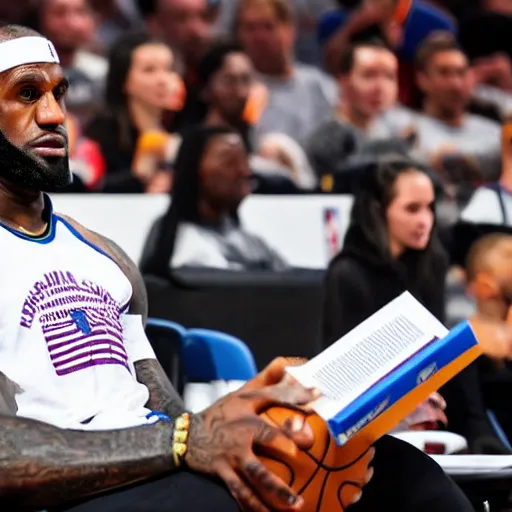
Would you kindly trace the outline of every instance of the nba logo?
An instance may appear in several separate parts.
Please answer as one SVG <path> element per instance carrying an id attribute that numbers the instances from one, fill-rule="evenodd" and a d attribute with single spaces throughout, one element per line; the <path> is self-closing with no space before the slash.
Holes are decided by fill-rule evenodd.
<path id="1" fill-rule="evenodd" d="M 326 247 L 326 255 L 327 263 L 338 253 L 341 248 L 341 231 L 339 210 L 336 208 L 327 207 L 324 211 L 324 227 Z"/>

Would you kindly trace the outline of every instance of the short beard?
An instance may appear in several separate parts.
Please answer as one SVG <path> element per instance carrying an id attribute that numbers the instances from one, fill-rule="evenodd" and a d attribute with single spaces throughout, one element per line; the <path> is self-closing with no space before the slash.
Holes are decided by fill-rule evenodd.
<path id="1" fill-rule="evenodd" d="M 21 188 L 27 190 L 39 192 L 55 192 L 63 189 L 72 183 L 72 175 L 70 171 L 68 156 L 56 158 L 51 158 L 45 159 L 31 155 L 30 153 L 15 146 L 6 138 L 2 131 L 0 131 L 0 178 Z"/>

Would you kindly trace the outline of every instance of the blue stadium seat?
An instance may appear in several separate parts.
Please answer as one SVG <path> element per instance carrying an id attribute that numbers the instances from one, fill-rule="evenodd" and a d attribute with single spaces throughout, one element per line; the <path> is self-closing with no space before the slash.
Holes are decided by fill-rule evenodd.
<path id="1" fill-rule="evenodd" d="M 187 331 L 182 325 L 166 320 L 154 318 L 148 318 L 146 325 L 146 333 L 154 351 L 156 356 L 176 390 L 182 395 L 183 392 L 185 377 L 182 364 L 183 358 L 183 348 Z"/>
<path id="2" fill-rule="evenodd" d="M 248 381 L 257 374 L 256 364 L 252 353 L 245 343 L 233 336 L 217 331 L 205 329 L 191 329 L 186 332 L 183 366 L 188 382 L 209 382 L 218 380 L 231 381 Z"/>

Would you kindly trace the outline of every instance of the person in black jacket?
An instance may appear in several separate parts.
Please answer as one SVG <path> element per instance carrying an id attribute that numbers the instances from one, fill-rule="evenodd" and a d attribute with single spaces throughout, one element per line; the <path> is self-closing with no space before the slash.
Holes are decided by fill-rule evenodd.
<path id="1" fill-rule="evenodd" d="M 326 275 L 323 332 L 324 345 L 330 345 L 403 292 L 407 290 L 442 322 L 445 315 L 445 280 L 448 268 L 448 260 L 437 234 L 435 223 L 435 197 L 434 186 L 428 174 L 405 157 L 389 156 L 367 171 L 361 182 L 352 207 L 350 223 L 341 252 L 331 261 Z M 484 408 L 476 365 L 470 365 L 440 391 L 447 403 L 447 413 L 450 430 L 465 436 L 473 452 L 480 453 L 503 453 L 508 451 L 498 440 L 488 421 Z"/>

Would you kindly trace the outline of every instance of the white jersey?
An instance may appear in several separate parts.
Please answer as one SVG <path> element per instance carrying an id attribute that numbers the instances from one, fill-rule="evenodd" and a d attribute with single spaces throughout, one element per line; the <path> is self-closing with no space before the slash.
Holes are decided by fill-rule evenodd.
<path id="1" fill-rule="evenodd" d="M 64 219 L 52 213 L 48 233 L 44 238 L 31 238 L 0 223 L 0 371 L 16 384 L 17 415 L 46 422 L 62 428 L 89 430 L 122 428 L 152 422 L 145 417 L 151 412 L 144 407 L 149 397 L 148 388 L 137 382 L 133 365 L 136 361 L 156 357 L 147 339 L 128 340 L 123 328 L 132 294 L 131 283 L 116 263 L 99 248 L 87 241 Z M 46 197 L 47 207 L 51 210 L 50 200 Z"/>

